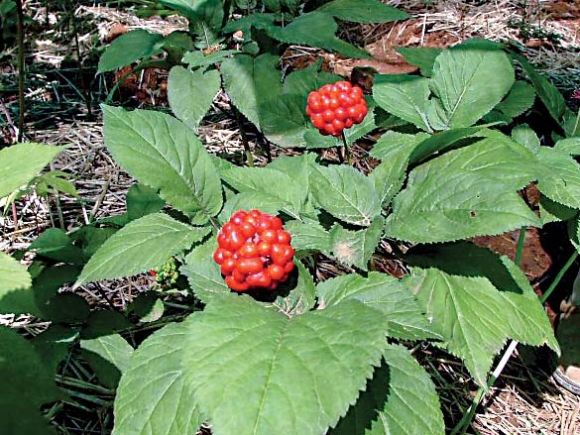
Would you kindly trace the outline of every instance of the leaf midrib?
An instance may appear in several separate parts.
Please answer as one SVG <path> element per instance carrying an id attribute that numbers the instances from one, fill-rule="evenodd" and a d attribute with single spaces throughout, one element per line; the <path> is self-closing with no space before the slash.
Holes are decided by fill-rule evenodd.
<path id="1" fill-rule="evenodd" d="M 119 116 L 118 116 L 116 112 L 111 112 L 114 113 L 116 118 L 133 131 L 156 152 L 160 159 L 168 165 L 177 177 L 179 179 L 184 183 L 188 190 L 192 195 L 192 199 L 194 199 L 197 206 L 206 216 L 211 216 L 211 214 L 202 203 L 195 190 L 195 186 L 191 186 L 183 174 L 177 169 L 181 169 L 176 167 L 148 140 L 131 124 L 126 120 Z M 136 148 L 130 148 L 135 153 L 139 153 L 146 158 L 150 158 L 150 156 Z M 199 161 L 199 156 L 201 153 L 200 151 L 194 165 L 192 165 L 192 173 L 194 168 L 194 167 Z M 170 132 L 172 130 L 165 120 L 163 120 Z M 177 153 L 178 158 L 180 158 L 179 153 Z"/>

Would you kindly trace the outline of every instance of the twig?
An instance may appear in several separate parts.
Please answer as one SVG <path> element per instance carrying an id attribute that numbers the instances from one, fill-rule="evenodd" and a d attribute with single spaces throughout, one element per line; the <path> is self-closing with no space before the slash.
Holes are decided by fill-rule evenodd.
<path id="1" fill-rule="evenodd" d="M 18 55 L 17 59 L 18 71 L 18 96 L 19 108 L 18 131 L 18 142 L 22 142 L 23 138 L 25 113 L 25 101 L 24 97 L 25 85 L 25 67 L 24 44 L 24 18 L 22 0 L 16 0 L 17 20 L 17 35 Z"/>
<path id="2" fill-rule="evenodd" d="M 70 1 L 70 8 L 72 27 L 76 53 L 81 86 L 83 90 L 84 98 L 87 110 L 88 119 L 92 118 L 91 97 L 90 89 L 86 85 L 84 74 L 84 70 L 82 62 L 81 51 L 78 34 L 78 29 L 74 7 L 74 2 Z"/>
<path id="3" fill-rule="evenodd" d="M 243 121 L 244 121 L 242 116 L 238 109 L 231 103 L 231 108 L 234 114 L 239 127 L 239 129 L 243 145 L 246 154 L 247 162 L 249 167 L 254 167 L 254 159 L 252 154 L 247 136 L 244 128 Z"/>

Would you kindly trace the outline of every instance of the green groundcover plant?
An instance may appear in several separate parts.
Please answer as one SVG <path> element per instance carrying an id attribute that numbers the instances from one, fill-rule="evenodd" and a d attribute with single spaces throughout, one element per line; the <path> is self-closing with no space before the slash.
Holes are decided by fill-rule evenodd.
<path id="1" fill-rule="evenodd" d="M 474 40 L 446 50 L 403 49 L 402 54 L 421 69 L 421 75 L 375 76 L 372 94 L 365 97 L 368 112 L 360 124 L 348 129 L 339 138 L 319 133 L 306 112 L 309 93 L 342 78 L 319 71 L 319 64 L 283 77 L 272 53 L 240 54 L 224 57 L 217 83 L 228 88 L 228 69 L 245 68 L 243 94 L 231 100 L 275 145 L 303 151 L 275 159 L 264 167 L 238 166 L 208 153 L 195 131 L 205 111 L 193 116 L 188 110 L 200 101 L 193 77 L 218 73 L 214 61 L 200 69 L 190 65 L 172 67 L 169 84 L 171 114 L 103 105 L 105 145 L 117 163 L 138 182 L 127 192 L 127 213 L 96 222 L 69 233 L 48 229 L 29 247 L 37 256 L 28 270 L 7 254 L 0 255 L 0 312 L 30 313 L 52 322 L 48 330 L 28 341 L 9 328 L 0 328 L 0 375 L 9 381 L 0 394 L 0 403 L 7 416 L 8 433 L 48 433 L 39 411 L 40 406 L 67 397 L 53 382 L 60 362 L 79 351 L 105 386 L 116 390 L 114 434 L 193 435 L 203 422 L 211 422 L 213 434 L 444 434 L 445 425 L 434 383 L 404 344 L 425 340 L 461 359 L 476 383 L 486 389 L 493 362 L 508 340 L 559 350 L 548 319 L 526 276 L 512 260 L 469 242 L 473 237 L 544 225 L 556 221 L 569 221 L 571 243 L 578 247 L 578 220 L 580 181 L 578 119 L 555 88 L 518 55 L 497 44 Z M 74 291 L 58 291 L 68 283 L 76 289 L 94 282 L 131 276 L 156 269 L 185 280 L 182 292 L 195 298 L 190 315 L 180 321 L 168 321 L 142 341 L 132 333 L 163 315 L 163 303 L 156 292 L 141 295 L 124 311 L 94 310 Z M 292 249 L 283 255 L 264 248 L 262 265 L 245 262 L 236 282 L 275 263 L 283 266 L 275 285 L 255 284 L 261 291 L 228 288 L 221 265 L 242 246 L 223 224 L 240 216 L 239 211 L 275 216 L 276 240 Z M 20 144 L 0 152 L 0 198 L 29 182 L 61 149 L 37 144 Z M 369 153 L 379 163 L 367 174 L 347 164 L 323 159 L 316 149 L 350 145 L 371 130 L 380 135 Z M 533 128 L 517 120 L 536 107 L 544 107 L 553 119 L 551 135 L 540 140 Z M 377 263 L 389 245 L 410 268 L 402 280 L 378 271 Z M 323 280 L 313 274 L 321 255 L 334 261 L 339 275 Z M 532 209 L 517 192 L 534 182 L 541 193 L 539 209 Z M 14 171 L 24 152 L 28 157 L 26 171 Z M 516 80 L 514 61 L 526 75 Z M 221 241 L 217 236 L 222 228 L 229 238 Z M 24 412 L 32 417 L 24 423 L 18 416 Z M 247 258 L 261 258 L 253 250 Z"/>

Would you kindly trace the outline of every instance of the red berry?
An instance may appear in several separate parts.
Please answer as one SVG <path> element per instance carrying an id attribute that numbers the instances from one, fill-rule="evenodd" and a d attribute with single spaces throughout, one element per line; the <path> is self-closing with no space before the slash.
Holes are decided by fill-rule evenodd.
<path id="1" fill-rule="evenodd" d="M 271 247 L 272 247 L 271 243 L 264 241 L 263 241 L 258 244 L 258 251 L 260 255 L 264 257 L 270 255 L 271 251 Z"/>
<path id="2" fill-rule="evenodd" d="M 220 270 L 222 274 L 227 275 L 231 273 L 234 269 L 236 266 L 236 260 L 233 258 L 227 258 L 221 265 L 221 266 Z"/>
<path id="3" fill-rule="evenodd" d="M 292 235 L 283 229 L 283 223 L 280 218 L 263 213 L 258 210 L 250 210 L 249 212 L 241 211 L 234 213 L 228 222 L 224 224 L 217 238 L 219 246 L 213 254 L 213 258 L 220 266 L 220 271 L 225 278 L 226 285 L 235 291 L 241 292 L 254 288 L 260 288 L 273 290 L 282 282 L 288 279 L 289 272 L 293 270 L 294 266 L 293 262 L 294 250 L 290 244 Z"/>
<path id="4" fill-rule="evenodd" d="M 255 226 L 251 223 L 246 221 L 243 221 L 239 226 L 240 229 L 245 238 L 249 238 L 253 236 L 256 230 Z"/>
<path id="5" fill-rule="evenodd" d="M 306 111 L 310 118 L 313 125 L 321 134 L 339 137 L 345 128 L 349 128 L 356 124 L 361 123 L 367 114 L 368 110 L 364 96 L 361 88 L 346 81 L 340 81 L 333 84 L 327 84 L 323 86 L 318 90 L 310 93 L 307 100 L 307 107 Z"/>
<path id="6" fill-rule="evenodd" d="M 311 120 L 315 128 L 320 129 L 324 126 L 325 123 L 323 117 L 321 113 L 315 113 L 315 114 L 311 116 Z"/>
<path id="7" fill-rule="evenodd" d="M 277 241 L 278 234 L 277 230 L 269 229 L 262 231 L 260 235 L 262 241 L 273 243 Z"/>
<path id="8" fill-rule="evenodd" d="M 291 237 L 290 233 L 284 230 L 280 230 L 277 234 L 277 243 L 282 244 L 287 244 L 289 245 L 291 241 Z"/>
<path id="9" fill-rule="evenodd" d="M 250 285 L 245 282 L 240 281 L 236 281 L 232 276 L 227 276 L 225 279 L 226 285 L 231 288 L 231 289 L 239 292 L 243 292 L 248 290 Z"/>
<path id="10" fill-rule="evenodd" d="M 259 253 L 258 248 L 258 247 L 255 243 L 251 242 L 247 242 L 238 250 L 238 254 L 242 257 L 246 258 L 250 258 L 257 257 Z"/>
<path id="11" fill-rule="evenodd" d="M 215 262 L 221 265 L 224 261 L 226 259 L 231 257 L 232 255 L 231 251 L 228 250 L 223 248 L 218 248 L 214 253 L 213 258 Z"/>
<path id="12" fill-rule="evenodd" d="M 254 274 L 259 272 L 263 270 L 263 264 L 262 260 L 258 257 L 254 258 L 243 258 L 237 261 L 236 265 L 236 269 L 241 273 L 246 274 L 244 275 L 250 274 Z"/>
<path id="13" fill-rule="evenodd" d="M 332 122 L 332 124 L 335 130 L 338 131 L 342 132 L 342 130 L 344 130 L 345 125 L 342 121 L 338 119 L 334 119 Z"/>
<path id="14" fill-rule="evenodd" d="M 285 272 L 283 267 L 277 264 L 273 264 L 268 267 L 267 272 L 270 276 L 271 278 L 275 280 L 279 280 L 284 276 Z"/>

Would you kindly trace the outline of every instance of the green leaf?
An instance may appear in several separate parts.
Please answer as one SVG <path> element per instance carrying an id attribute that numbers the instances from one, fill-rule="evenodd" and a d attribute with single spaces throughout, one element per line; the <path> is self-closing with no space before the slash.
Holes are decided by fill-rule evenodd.
<path id="1" fill-rule="evenodd" d="M 558 352 L 558 344 L 554 337 L 552 328 L 540 302 L 524 273 L 509 258 L 465 242 L 458 244 L 434 247 L 428 251 L 428 255 L 420 251 L 408 259 L 413 264 L 418 264 L 422 267 L 436 267 L 441 270 L 432 269 L 424 270 L 413 269 L 414 277 L 405 282 L 414 290 L 433 322 L 433 326 L 439 329 L 444 338 L 444 346 L 452 353 L 462 358 L 479 385 L 485 385 L 487 373 L 496 354 L 500 351 L 507 337 L 523 343 L 538 346 L 546 344 Z"/>
<path id="2" fill-rule="evenodd" d="M 42 306 L 42 311 L 46 319 L 58 323 L 63 323 L 67 324 L 84 322 L 90 315 L 91 308 L 86 300 L 81 296 L 74 293 L 66 292 L 57 294 L 48 300 L 47 303 Z"/>
<path id="3" fill-rule="evenodd" d="M 375 81 L 373 87 L 373 97 L 378 105 L 385 110 L 390 113 L 413 124 L 424 131 L 431 132 L 432 130 L 427 118 L 427 109 L 426 105 L 430 94 L 429 85 L 429 80 L 425 78 L 407 75 L 375 75 Z"/>
<path id="4" fill-rule="evenodd" d="M 577 215 L 578 211 L 577 209 L 571 208 L 558 203 L 550 199 L 543 195 L 541 195 L 540 198 L 539 209 L 540 217 L 542 221 L 543 225 L 553 222 L 567 221 L 573 218 Z"/>
<path id="5" fill-rule="evenodd" d="M 485 386 L 493 358 L 504 346 L 506 339 L 506 313 L 497 291 L 486 278 L 450 275 L 435 269 L 414 270 L 413 275 L 407 282 L 414 290 L 418 299 L 432 320 L 432 325 L 445 339 L 444 346 L 449 352 L 462 359 L 476 382 L 481 386 Z"/>
<path id="6" fill-rule="evenodd" d="M 304 96 L 304 106 L 306 106 L 307 100 L 307 96 L 310 92 L 319 88 L 326 84 L 331 84 L 343 79 L 341 76 L 324 71 L 320 69 L 322 65 L 322 59 L 305 68 L 295 71 L 291 73 L 285 78 L 283 86 L 283 94 L 291 95 L 291 94 Z"/>
<path id="7" fill-rule="evenodd" d="M 103 106 L 105 144 L 117 162 L 135 178 L 143 183 L 160 190 L 160 196 L 182 211 L 190 215 L 204 214 L 195 221 L 205 222 L 209 216 L 216 216 L 222 205 L 221 182 L 211 159 L 201 143 L 183 123 L 168 115 L 153 111 L 137 110 L 130 112 L 110 106 Z"/>
<path id="8" fill-rule="evenodd" d="M 360 124 L 356 124 L 349 128 L 344 130 L 346 141 L 349 146 L 351 146 L 359 139 L 366 135 L 372 131 L 377 128 L 375 121 L 375 115 L 373 106 L 368 108 L 368 113 Z M 335 138 L 338 144 L 343 145 L 342 141 L 338 142 L 338 138 Z"/>
<path id="9" fill-rule="evenodd" d="M 49 267 L 46 267 L 35 276 L 33 282 L 33 292 L 34 302 L 40 311 L 37 316 L 47 320 L 64 321 L 79 319 L 84 320 L 88 314 L 90 309 L 85 300 L 78 295 L 74 295 L 70 293 L 63 293 L 59 294 L 59 291 L 65 284 L 74 282 L 80 273 L 80 267 L 67 264 L 61 264 Z M 73 310 L 68 313 L 67 310 Z"/>
<path id="10" fill-rule="evenodd" d="M 165 206 L 165 202 L 158 195 L 156 190 L 142 184 L 134 184 L 129 189 L 126 196 L 127 212 L 129 220 L 135 220 L 149 214 L 159 212 Z"/>
<path id="11" fill-rule="evenodd" d="M 240 52 L 236 50 L 223 50 L 212 53 L 208 55 L 204 55 L 203 51 L 196 50 L 194 51 L 190 51 L 184 54 L 182 61 L 190 68 L 188 69 L 204 68 L 221 62 L 225 59 L 233 55 L 239 54 Z"/>
<path id="12" fill-rule="evenodd" d="M 498 50 L 456 49 L 443 51 L 435 61 L 430 87 L 437 100 L 432 100 L 438 113 L 442 113 L 445 129 L 467 127 L 471 126 L 497 105 L 507 94 L 514 84 L 514 72 L 511 61 L 503 51 Z"/>
<path id="13" fill-rule="evenodd" d="M 222 30 L 223 33 L 233 33 L 240 30 L 246 35 L 251 35 L 252 28 L 263 30 L 273 26 L 277 16 L 271 13 L 258 13 L 256 12 L 236 20 L 230 20 Z"/>
<path id="14" fill-rule="evenodd" d="M 393 199 L 393 213 L 387 217 L 386 234 L 397 239 L 420 243 L 451 241 L 485 234 L 489 235 L 498 234 L 524 226 L 540 226 L 541 222 L 516 192 L 537 177 L 535 157 L 525 148 L 499 133 L 487 131 L 484 139 L 467 147 L 451 151 L 416 168 L 410 173 L 407 187 Z"/>
<path id="15" fill-rule="evenodd" d="M 293 206 L 289 203 L 277 196 L 253 190 L 236 194 L 228 199 L 218 217 L 221 221 L 226 221 L 238 210 L 248 210 L 256 208 L 265 213 L 276 215 L 281 211 L 285 210 L 292 214 Z"/>
<path id="16" fill-rule="evenodd" d="M 265 113 L 262 107 L 266 102 L 277 98 L 282 89 L 282 83 L 281 72 L 277 69 L 278 57 L 268 54 L 264 54 L 254 58 L 248 55 L 239 55 L 223 61 L 221 67 L 221 73 L 223 77 L 224 87 L 231 100 L 242 114 L 261 130 Z"/>
<path id="17" fill-rule="evenodd" d="M 565 99 L 555 86 L 546 78 L 539 73 L 531 63 L 524 57 L 515 53 L 510 53 L 520 64 L 533 85 L 538 96 L 541 100 L 554 120 L 559 122 L 566 108 Z"/>
<path id="18" fill-rule="evenodd" d="M 382 365 L 376 370 L 372 379 L 368 382 L 366 391 L 362 393 L 357 402 L 339 422 L 336 428 L 331 430 L 327 435 L 396 435 L 400 434 L 413 435 L 442 435 L 446 432 L 438 396 L 435 387 L 429 376 L 403 346 L 393 345 L 387 345 L 383 353 L 384 357 Z"/>
<path id="19" fill-rule="evenodd" d="M 59 366 L 62 361 L 66 360 L 72 347 L 76 344 L 79 335 L 78 331 L 66 326 L 52 324 L 46 330 L 32 338 L 30 342 L 34 347 L 40 358 L 43 366 L 45 366 L 52 376 L 56 375 Z"/>
<path id="20" fill-rule="evenodd" d="M 238 8 L 248 10 L 255 8 L 257 4 L 257 0 L 235 0 L 235 4 Z"/>
<path id="21" fill-rule="evenodd" d="M 399 20 L 403 20 L 409 18 L 408 14 L 393 7 L 375 0 L 333 0 L 316 9 L 317 12 L 326 14 L 344 21 L 363 23 L 384 23 Z"/>
<path id="22" fill-rule="evenodd" d="M 284 227 L 292 236 L 292 245 L 296 251 L 307 251 L 312 250 L 320 252 L 330 252 L 331 248 L 331 242 L 330 235 L 319 223 L 312 221 L 308 221 L 302 222 L 297 220 L 293 220 L 286 223 Z"/>
<path id="23" fill-rule="evenodd" d="M 221 0 L 159 0 L 159 3 L 175 10 L 184 15 L 190 21 L 189 30 L 191 34 L 198 36 L 197 44 L 199 48 L 205 48 L 219 42 L 218 32 L 221 27 L 224 15 L 224 6 Z"/>
<path id="24" fill-rule="evenodd" d="M 110 388 L 116 388 L 123 373 L 128 366 L 133 349 L 126 340 L 118 334 L 112 334 L 88 340 L 81 340 L 80 344 L 82 351 L 83 358 L 90 364 L 102 384 Z"/>
<path id="25" fill-rule="evenodd" d="M 65 178 L 71 175 L 60 171 L 50 171 L 40 175 L 37 180 L 35 188 L 38 194 L 43 195 L 51 194 L 55 191 L 78 198 L 78 192 L 73 184 L 67 179 Z"/>
<path id="26" fill-rule="evenodd" d="M 331 242 L 331 254 L 340 262 L 347 265 L 356 267 L 364 271 L 368 271 L 368 263 L 380 240 L 383 228 L 384 220 L 380 218 L 375 218 L 369 227 L 363 230 L 353 231 L 348 230 L 336 223 L 330 231 Z"/>
<path id="27" fill-rule="evenodd" d="M 163 316 L 165 308 L 163 302 L 158 297 L 157 293 L 154 291 L 148 291 L 141 293 L 132 301 L 127 310 L 135 314 L 139 318 L 139 322 L 144 323 L 153 322 L 160 319 Z"/>
<path id="28" fill-rule="evenodd" d="M 163 36 L 159 34 L 154 34 L 142 29 L 137 29 L 126 33 L 116 38 L 100 57 L 97 72 L 97 74 L 109 71 L 129 65 L 133 62 L 149 57 L 161 51 L 160 43 L 162 42 Z"/>
<path id="29" fill-rule="evenodd" d="M 312 188 L 312 194 L 318 206 L 339 219 L 352 224 L 362 226 L 369 226 L 376 215 L 380 214 L 381 206 L 377 193 L 373 188 L 373 184 L 369 179 L 352 167 L 342 166 L 324 167 L 312 164 L 310 175 L 310 184 Z"/>
<path id="30" fill-rule="evenodd" d="M 28 249 L 35 250 L 38 255 L 58 261 L 67 263 L 80 265 L 84 264 L 85 259 L 82 250 L 78 247 L 73 245 L 73 241 L 63 230 L 56 228 L 49 228 L 41 233 L 32 243 Z"/>
<path id="31" fill-rule="evenodd" d="M 580 137 L 573 137 L 571 138 L 561 139 L 554 145 L 554 149 L 560 152 L 573 156 L 580 156 Z"/>
<path id="32" fill-rule="evenodd" d="M 392 158 L 384 161 L 377 166 L 373 170 L 367 177 L 371 180 L 383 207 L 388 207 L 395 195 L 399 192 L 403 185 L 406 175 L 406 170 L 408 163 L 408 157 L 407 153 L 399 153 Z"/>
<path id="33" fill-rule="evenodd" d="M 564 111 L 560 125 L 568 138 L 577 137 L 580 135 L 580 118 L 577 112 L 575 112 L 566 107 Z"/>
<path id="34" fill-rule="evenodd" d="M 553 148 L 545 147 L 540 147 L 537 155 L 538 175 L 538 181 L 537 186 L 540 191 L 544 195 L 550 199 L 566 206 L 577 209 L 580 208 L 580 197 L 578 194 L 580 187 L 580 167 L 573 157 L 563 152 Z"/>
<path id="35" fill-rule="evenodd" d="M 553 330 L 543 307 L 523 271 L 506 256 L 501 256 L 486 248 L 479 247 L 466 241 L 452 244 L 432 246 L 421 249 L 412 249 L 409 254 L 408 260 L 411 265 L 416 264 L 423 268 L 434 267 L 445 273 L 455 276 L 481 278 L 485 278 L 496 291 L 488 293 L 494 298 L 501 301 L 503 320 L 500 325 L 508 337 L 526 344 L 540 346 L 545 344 L 558 352 L 558 344 L 554 336 Z M 472 319 L 475 324 L 480 320 Z M 457 287 L 460 297 L 462 293 Z M 487 289 L 492 288 L 486 284 Z"/>
<path id="36" fill-rule="evenodd" d="M 351 274 L 329 279 L 317 285 L 317 293 L 320 307 L 329 307 L 337 305 L 349 300 L 357 300 L 365 304 L 369 308 L 376 310 L 381 313 L 383 323 L 388 336 L 399 339 L 412 340 L 419 340 L 441 337 L 430 325 L 417 301 L 409 289 L 397 279 L 391 276 L 376 272 L 370 272 L 366 278 L 356 274 Z"/>
<path id="37" fill-rule="evenodd" d="M 309 125 L 305 113 L 306 104 L 303 96 L 295 95 L 282 95 L 278 98 L 269 101 L 261 107 L 262 117 L 262 128 L 264 133 L 268 139 L 277 145 L 285 148 L 298 147 L 306 147 L 304 136 Z"/>
<path id="38" fill-rule="evenodd" d="M 209 228 L 195 228 L 177 221 L 164 214 L 158 213 L 147 215 L 130 223 L 107 240 L 91 258 L 84 268 L 75 285 L 76 286 L 89 282 L 105 279 L 111 279 L 128 276 L 147 271 L 163 263 L 171 256 L 189 247 L 195 242 L 200 240 L 209 233 Z"/>
<path id="39" fill-rule="evenodd" d="M 113 334 L 127 331 L 133 326 L 126 316 L 117 311 L 111 310 L 100 310 L 96 311 L 92 311 L 85 322 L 85 326 L 81 332 L 81 339 L 94 339 Z"/>
<path id="40" fill-rule="evenodd" d="M 428 47 L 397 47 L 396 51 L 402 55 L 409 64 L 419 67 L 422 75 L 426 77 L 431 77 L 434 63 L 436 58 L 442 51 L 441 49 Z"/>
<path id="41" fill-rule="evenodd" d="M 514 118 L 522 114 L 533 106 L 535 99 L 535 91 L 533 87 L 524 81 L 519 80 L 514 83 L 514 85 L 504 100 L 503 100 L 494 108 L 510 118 Z"/>
<path id="42" fill-rule="evenodd" d="M 285 283 L 280 286 L 276 291 L 280 294 L 275 301 L 275 307 L 286 315 L 290 316 L 301 315 L 311 310 L 316 305 L 316 288 L 313 279 L 308 270 L 300 261 L 295 262 L 298 273 L 297 283 L 293 286 L 292 277 Z M 287 295 L 284 286 L 288 287 L 292 286 Z"/>
<path id="43" fill-rule="evenodd" d="M 279 156 L 266 166 L 267 168 L 274 169 L 283 172 L 292 178 L 293 182 L 306 192 L 309 190 L 309 171 L 310 165 L 314 163 L 318 156 L 314 153 L 305 153 L 297 156 Z M 304 194 L 305 198 L 307 195 L 305 192 Z"/>
<path id="44" fill-rule="evenodd" d="M 257 435 L 277 433 L 292 435 L 322 433 L 327 427 L 336 423 L 339 417 L 356 398 L 379 361 L 385 343 L 380 314 L 356 301 L 345 302 L 339 306 L 307 313 L 290 318 L 261 306 L 246 297 L 229 297 L 207 306 L 205 311 L 191 316 L 183 323 L 164 328 L 145 341 L 137 351 L 119 387 L 115 413 L 118 426 L 115 433 L 129 435 L 140 433 L 130 429 L 129 415 L 159 427 L 153 432 L 160 435 L 190 433 L 166 428 L 174 424 L 179 408 L 191 410 L 198 406 L 211 422 L 214 434 L 252 433 Z M 164 378 L 178 386 L 180 395 L 159 384 Z M 166 412 L 163 421 L 149 417 L 152 409 Z M 240 403 L 244 403 L 244 412 L 238 412 Z M 175 409 L 175 414 L 166 413 L 168 408 Z M 152 383 L 143 383 L 143 379 L 154 379 Z"/>
<path id="45" fill-rule="evenodd" d="M 285 27 L 270 27 L 266 30 L 269 36 L 281 42 L 291 44 L 307 45 L 320 48 L 331 51 L 335 51 L 347 57 L 362 58 L 366 58 L 370 57 L 367 52 L 339 39 L 335 36 L 338 26 L 331 16 L 317 11 L 301 15 Z M 312 29 L 316 29 L 315 33 Z"/>
<path id="46" fill-rule="evenodd" d="M 192 384 L 184 377 L 188 370 L 196 370 L 183 357 L 185 344 L 191 337 L 181 323 L 175 323 L 158 331 L 142 343 L 133 355 L 119 385 L 114 407 L 115 417 L 115 426 L 112 435 L 143 435 L 148 433 L 158 435 L 174 435 L 195 434 L 204 421 L 194 400 Z"/>
<path id="47" fill-rule="evenodd" d="M 167 61 L 170 67 L 181 63 L 184 56 L 187 52 L 194 49 L 194 41 L 192 37 L 188 32 L 180 30 L 175 30 L 165 36 L 161 44 L 162 49 L 167 53 L 164 60 Z"/>
<path id="48" fill-rule="evenodd" d="M 206 304 L 217 298 L 232 293 L 225 283 L 224 278 L 221 274 L 219 265 L 213 260 L 212 256 L 217 248 L 217 242 L 216 238 L 210 238 L 207 242 L 193 249 L 187 256 L 184 264 L 180 269 L 180 273 L 187 277 L 191 288 L 197 298 Z"/>
<path id="49" fill-rule="evenodd" d="M 27 313 L 36 311 L 32 293 L 28 290 L 32 283 L 31 278 L 25 267 L 16 260 L 3 252 L 0 251 L 0 313 Z"/>
<path id="50" fill-rule="evenodd" d="M 213 70 L 205 72 L 199 69 L 195 71 L 190 71 L 180 66 L 175 66 L 170 70 L 168 80 L 168 101 L 175 116 L 191 128 L 196 130 L 204 116 L 210 107 L 221 86 L 220 74 L 217 70 Z"/>
<path id="51" fill-rule="evenodd" d="M 387 131 L 375 144 L 370 151 L 371 156 L 377 159 L 385 161 L 402 156 L 408 158 L 416 147 L 421 143 L 432 136 L 425 133 L 418 133 L 414 135 L 401 133 L 393 131 Z"/>
<path id="52" fill-rule="evenodd" d="M 74 239 L 82 249 L 85 257 L 88 258 L 94 254 L 106 240 L 118 231 L 117 227 L 111 227 L 97 228 L 93 226 L 84 226 L 69 235 Z M 129 222 L 122 222 L 121 226 Z M 124 217 L 124 214 L 119 216 Z"/>
<path id="53" fill-rule="evenodd" d="M 0 198 L 5 197 L 17 189 L 24 186 L 29 182 L 65 148 L 32 143 L 21 143 L 0 150 Z"/>
<path id="54" fill-rule="evenodd" d="M 31 343 L 14 331 L 5 327 L 0 327 L 0 379 L 2 379 L 2 394 L 0 394 L 0 423 L 3 433 L 10 434 L 44 435 L 56 433 L 47 420 L 43 418 L 40 412 L 41 405 L 60 399 L 61 395 L 55 384 L 53 375 L 42 362 Z"/>
<path id="55" fill-rule="evenodd" d="M 307 187 L 296 182 L 288 175 L 281 171 L 267 167 L 266 168 L 252 167 L 235 167 L 222 171 L 220 174 L 223 180 L 236 190 L 240 192 L 255 192 L 269 195 L 280 199 L 281 205 L 290 205 L 290 210 L 297 214 L 301 209 L 303 204 L 306 200 L 308 192 Z"/>
<path id="56" fill-rule="evenodd" d="M 460 128 L 439 132 L 427 138 L 418 144 L 413 150 L 409 158 L 410 162 L 415 163 L 421 161 L 434 154 L 439 153 L 453 147 L 458 141 L 469 138 L 478 137 L 478 133 L 483 129 L 480 127 L 468 127 L 466 128 Z"/>
<path id="57" fill-rule="evenodd" d="M 529 149 L 532 153 L 537 154 L 540 149 L 540 141 L 534 130 L 530 128 L 528 124 L 518 124 L 512 129 L 511 136 L 513 140 L 523 145 Z"/>

